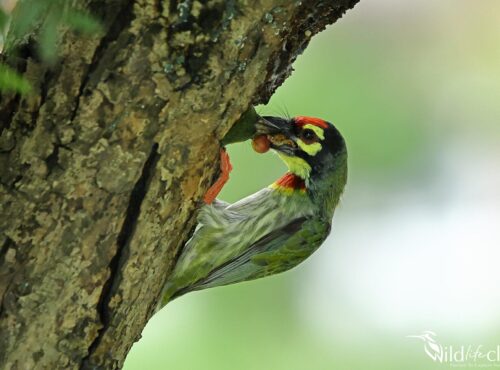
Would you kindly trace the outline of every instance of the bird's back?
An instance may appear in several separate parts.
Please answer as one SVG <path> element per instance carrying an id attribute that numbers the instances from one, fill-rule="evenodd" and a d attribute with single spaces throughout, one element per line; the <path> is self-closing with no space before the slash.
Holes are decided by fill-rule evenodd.
<path id="1" fill-rule="evenodd" d="M 291 235 L 304 227 L 305 222 L 312 220 L 318 211 L 306 193 L 299 190 L 289 193 L 269 188 L 266 188 L 233 204 L 217 202 L 212 205 L 207 205 L 202 208 L 198 217 L 198 226 L 194 234 L 186 244 L 169 279 L 167 295 L 219 285 L 223 285 L 258 277 L 259 273 L 270 268 L 247 263 L 251 258 L 255 259 L 257 254 L 268 253 L 286 243 Z M 317 231 L 322 242 L 325 236 L 325 227 Z M 297 257 L 302 257 L 303 253 L 295 253 Z M 307 252 L 304 258 L 312 252 Z M 307 225 L 309 235 L 311 231 Z M 261 240 L 266 237 L 270 240 Z"/>

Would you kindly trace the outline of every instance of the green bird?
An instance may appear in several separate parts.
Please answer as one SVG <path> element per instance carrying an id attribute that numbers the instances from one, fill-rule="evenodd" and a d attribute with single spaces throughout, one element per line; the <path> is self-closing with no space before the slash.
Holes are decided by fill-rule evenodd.
<path id="1" fill-rule="evenodd" d="M 200 210 L 197 226 L 192 236 L 184 246 L 163 291 L 161 306 L 188 292 L 251 280 L 279 273 L 288 270 L 302 262 L 319 247 L 330 233 L 332 218 L 347 180 L 347 152 L 345 142 L 338 130 L 330 123 L 318 118 L 300 116 L 289 119 L 268 116 L 260 118 L 256 125 L 256 138 L 275 151 L 288 167 L 288 172 L 271 185 L 233 204 L 205 198 L 206 205 Z M 222 181 L 213 186 L 220 188 L 225 181 L 231 168 L 227 154 L 222 150 L 221 163 Z"/>

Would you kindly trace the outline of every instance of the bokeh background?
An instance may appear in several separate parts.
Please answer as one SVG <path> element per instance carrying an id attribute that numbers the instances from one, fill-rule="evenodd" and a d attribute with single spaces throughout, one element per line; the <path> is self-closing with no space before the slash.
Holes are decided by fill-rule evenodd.
<path id="1" fill-rule="evenodd" d="M 319 251 L 296 269 L 272 278 L 189 294 L 176 300 L 152 318 L 127 358 L 124 370 L 155 369 L 197 370 L 254 369 L 290 370 L 299 369 L 442 369 L 450 365 L 434 363 L 424 352 L 423 342 L 406 336 L 432 329 L 441 345 L 481 345 L 494 348 L 500 343 L 500 6 L 499 0 L 430 0 L 410 1 L 388 0 L 363 0 L 342 20 L 314 38 L 304 54 L 298 58 L 293 75 L 280 87 L 267 106 L 258 108 L 261 113 L 319 116 L 335 123 L 347 140 L 350 158 L 349 181 L 343 200 L 335 215 L 332 234 Z M 274 154 L 257 155 L 246 142 L 229 148 L 234 167 L 233 176 L 220 197 L 232 202 L 270 184 L 286 170 Z"/>

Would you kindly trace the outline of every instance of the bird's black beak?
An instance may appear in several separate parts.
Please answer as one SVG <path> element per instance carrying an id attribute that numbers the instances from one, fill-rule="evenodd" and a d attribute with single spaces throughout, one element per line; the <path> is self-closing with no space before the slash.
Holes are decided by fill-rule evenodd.
<path id="1" fill-rule="evenodd" d="M 267 116 L 263 116 L 256 122 L 256 135 L 266 135 L 271 145 L 271 148 L 288 155 L 294 155 L 297 146 L 294 140 L 293 123 L 291 120 L 279 117 Z"/>

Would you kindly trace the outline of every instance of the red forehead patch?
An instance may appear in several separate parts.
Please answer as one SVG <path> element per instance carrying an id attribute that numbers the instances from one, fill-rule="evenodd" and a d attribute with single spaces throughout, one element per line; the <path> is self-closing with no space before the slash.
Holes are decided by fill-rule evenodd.
<path id="1" fill-rule="evenodd" d="M 298 116 L 294 118 L 294 120 L 297 125 L 301 127 L 307 124 L 311 124 L 320 127 L 324 129 L 328 128 L 328 124 L 323 120 L 319 118 L 302 116 Z"/>

